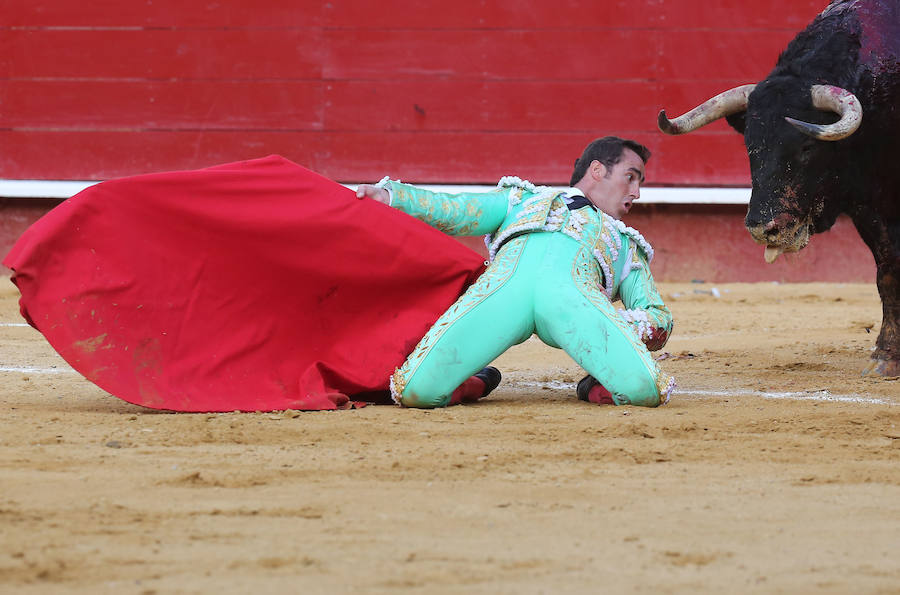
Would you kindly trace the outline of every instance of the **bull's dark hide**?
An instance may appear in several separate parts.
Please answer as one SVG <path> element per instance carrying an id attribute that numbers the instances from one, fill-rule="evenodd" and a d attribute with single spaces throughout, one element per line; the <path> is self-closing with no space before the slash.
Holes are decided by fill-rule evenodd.
<path id="1" fill-rule="evenodd" d="M 865 243 L 871 248 L 877 267 L 877 283 L 883 306 L 883 323 L 871 361 L 863 373 L 887 376 L 900 376 L 900 111 L 895 104 L 900 98 L 900 0 L 845 0 L 833 2 L 790 42 L 766 80 L 733 91 L 714 114 L 711 101 L 672 121 L 660 114 L 660 129 L 673 134 L 685 133 L 723 115 L 744 136 L 750 162 L 753 188 L 745 223 L 755 239 L 766 246 L 767 260 L 783 252 L 803 249 L 812 234 L 828 230 L 841 212 L 849 215 Z M 828 96 L 854 97 L 862 113 L 861 123 L 847 137 L 829 140 L 820 132 L 845 119 L 829 109 L 814 105 L 814 88 Z"/>

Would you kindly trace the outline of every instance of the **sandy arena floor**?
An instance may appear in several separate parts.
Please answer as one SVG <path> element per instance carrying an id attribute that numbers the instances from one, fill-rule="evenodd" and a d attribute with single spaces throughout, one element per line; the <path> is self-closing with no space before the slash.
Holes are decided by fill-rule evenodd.
<path id="1" fill-rule="evenodd" d="M 881 322 L 875 285 L 662 284 L 663 293 L 676 317 L 676 332 L 661 355 L 663 365 L 678 378 L 679 390 L 669 405 L 655 410 L 593 406 L 574 399 L 574 384 L 582 374 L 563 354 L 530 340 L 499 359 L 505 382 L 480 404 L 426 412 L 378 405 L 342 412 L 233 414 L 165 414 L 129 405 L 101 391 L 73 372 L 34 330 L 19 324 L 15 290 L 0 278 L 0 593 L 624 593 L 900 593 L 900 381 L 860 378 Z"/>

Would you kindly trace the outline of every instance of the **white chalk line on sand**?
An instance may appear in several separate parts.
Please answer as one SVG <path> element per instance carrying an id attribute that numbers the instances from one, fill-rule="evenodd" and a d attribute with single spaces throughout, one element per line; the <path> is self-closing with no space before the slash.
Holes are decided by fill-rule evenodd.
<path id="1" fill-rule="evenodd" d="M 775 400 L 802 400 L 828 402 L 860 403 L 884 405 L 898 405 L 899 403 L 884 399 L 867 397 L 856 394 L 833 394 L 826 390 L 806 391 L 774 392 L 745 389 L 729 390 L 714 390 L 677 387 L 672 397 L 677 399 L 678 395 L 708 397 L 756 397 Z M 574 390 L 577 384 L 557 381 L 544 381 L 542 382 L 519 382 L 511 383 L 515 386 L 546 389 L 565 389 Z"/>
<path id="2" fill-rule="evenodd" d="M 74 369 L 66 368 L 49 368 L 27 367 L 4 366 L 0 366 L 0 373 L 14 373 L 37 374 L 78 374 Z"/>
<path id="3" fill-rule="evenodd" d="M 688 395 L 694 395 L 716 397 L 756 396 L 767 399 L 780 400 L 804 400 L 834 402 L 861 403 L 887 405 L 895 405 L 900 404 L 889 400 L 862 396 L 857 394 L 832 394 L 826 390 L 811 391 L 773 392 L 749 390 L 740 390 L 724 391 L 691 389 L 687 388 L 682 390 L 676 389 L 676 393 L 682 393 Z"/>
<path id="4" fill-rule="evenodd" d="M 26 323 L 20 323 L 4 322 L 0 322 L 0 327 L 29 327 L 31 326 Z"/>

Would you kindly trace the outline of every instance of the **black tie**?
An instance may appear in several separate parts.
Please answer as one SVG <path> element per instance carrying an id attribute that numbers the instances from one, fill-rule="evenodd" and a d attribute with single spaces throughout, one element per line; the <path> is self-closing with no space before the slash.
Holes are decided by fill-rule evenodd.
<path id="1" fill-rule="evenodd" d="M 592 203 L 585 197 L 581 196 L 573 196 L 567 206 L 568 206 L 569 210 L 575 210 L 587 206 L 593 207 Z"/>

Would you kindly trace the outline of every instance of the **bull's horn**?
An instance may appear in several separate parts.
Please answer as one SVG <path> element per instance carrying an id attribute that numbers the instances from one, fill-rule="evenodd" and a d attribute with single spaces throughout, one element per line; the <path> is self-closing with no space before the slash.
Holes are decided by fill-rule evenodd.
<path id="1" fill-rule="evenodd" d="M 812 85 L 811 90 L 812 104 L 819 110 L 835 112 L 841 116 L 840 120 L 832 124 L 824 125 L 813 124 L 787 117 L 787 121 L 808 136 L 821 140 L 834 141 L 848 137 L 855 132 L 861 123 L 862 117 L 862 107 L 854 94 L 842 88 L 828 85 Z"/>
<path id="2" fill-rule="evenodd" d="M 755 89 L 755 84 L 747 84 L 730 89 L 715 96 L 681 116 L 671 120 L 667 118 L 665 110 L 661 110 L 658 116 L 658 125 L 660 130 L 666 134 L 675 135 L 690 132 L 723 117 L 746 110 L 749 94 Z"/>

